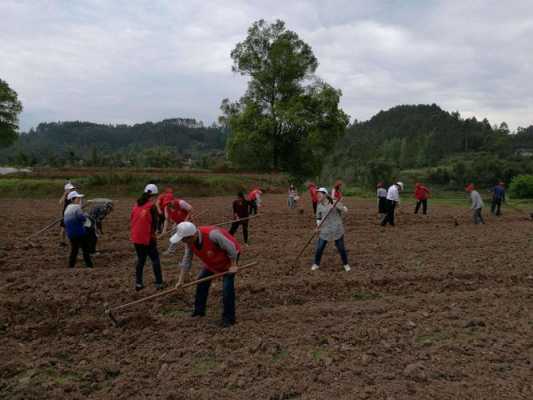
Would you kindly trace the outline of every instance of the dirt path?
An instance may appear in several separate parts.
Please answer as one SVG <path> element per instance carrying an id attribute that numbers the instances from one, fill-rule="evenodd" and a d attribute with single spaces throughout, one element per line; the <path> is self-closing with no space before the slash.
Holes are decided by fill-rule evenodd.
<path id="1" fill-rule="evenodd" d="M 128 220 L 132 199 L 119 199 L 116 211 L 105 222 L 100 255 L 93 270 L 85 270 L 80 259 L 75 270 L 66 269 L 66 251 L 58 247 L 55 230 L 29 245 L 20 240 L 54 219 L 57 200 L 0 200 L 0 273 L 0 398 L 19 399 L 86 398 L 117 399 L 301 399 L 533 399 L 533 223 L 509 209 L 500 219 L 487 217 L 487 226 L 474 226 L 466 216 L 456 228 L 452 222 L 457 210 L 443 206 L 432 208 L 430 217 L 412 215 L 411 206 L 403 206 L 396 228 L 381 229 L 377 224 L 374 202 L 347 199 L 346 240 L 353 272 L 345 273 L 333 245 L 327 248 L 320 271 L 310 272 L 314 243 L 295 266 L 292 259 L 315 226 L 307 204 L 303 215 L 287 209 L 285 196 L 266 196 L 261 218 L 251 221 L 251 246 L 244 249 L 243 261 L 257 259 L 261 264 L 237 277 L 237 326 L 224 330 L 215 325 L 220 316 L 220 283 L 212 287 L 207 318 L 198 321 L 189 317 L 194 290 L 132 308 L 117 315 L 126 324 L 114 329 L 103 313 L 104 303 L 121 304 L 141 297 L 133 291 L 134 255 L 129 241 Z M 230 218 L 231 197 L 191 199 L 193 207 L 210 210 L 200 218 L 202 223 L 215 223 Z M 176 257 L 163 257 L 164 279 L 172 284 L 177 276 Z M 144 295 L 155 293 L 150 265 L 146 266 Z"/>

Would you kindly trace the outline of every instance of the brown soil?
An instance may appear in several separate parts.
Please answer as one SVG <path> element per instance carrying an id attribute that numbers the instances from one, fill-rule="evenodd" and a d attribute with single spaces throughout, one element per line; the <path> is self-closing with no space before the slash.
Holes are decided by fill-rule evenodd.
<path id="1" fill-rule="evenodd" d="M 57 200 L 0 200 L 0 274 L 0 398 L 19 399 L 85 398 L 102 399 L 256 399 L 533 399 L 533 270 L 533 223 L 510 209 L 499 219 L 487 216 L 486 226 L 474 226 L 466 216 L 454 227 L 453 217 L 459 209 L 435 205 L 429 217 L 411 215 L 412 206 L 403 206 L 396 228 L 379 228 L 373 202 L 347 199 L 346 240 L 353 271 L 345 273 L 333 245 L 327 248 L 320 271 L 310 272 L 314 242 L 296 264 L 293 260 L 315 225 L 307 203 L 303 214 L 287 210 L 285 196 L 267 195 L 261 218 L 251 221 L 251 245 L 243 253 L 242 261 L 258 260 L 261 264 L 237 276 L 237 325 L 225 330 L 216 325 L 220 317 L 220 282 L 212 287 L 207 318 L 199 320 L 189 316 L 194 289 L 142 304 L 115 314 L 124 323 L 117 329 L 104 313 L 105 304 L 118 305 L 154 293 L 152 267 L 147 264 L 144 292 L 133 291 L 134 253 L 129 241 L 128 220 L 132 199 L 119 199 L 116 212 L 104 222 L 105 235 L 98 244 L 103 254 L 95 259 L 95 269 L 85 270 L 81 258 L 75 270 L 66 269 L 66 250 L 59 247 L 55 229 L 29 244 L 22 239 L 46 224 L 56 215 Z M 200 218 L 202 223 L 220 222 L 229 216 L 230 197 L 191 199 L 197 210 L 210 210 Z M 175 257 L 163 257 L 164 279 L 173 284 L 178 273 Z"/>

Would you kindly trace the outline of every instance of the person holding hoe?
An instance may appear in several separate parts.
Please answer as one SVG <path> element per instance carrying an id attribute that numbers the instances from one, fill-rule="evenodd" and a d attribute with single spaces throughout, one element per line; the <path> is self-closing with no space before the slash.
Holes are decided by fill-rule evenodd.
<path id="1" fill-rule="evenodd" d="M 389 187 L 387 194 L 387 212 L 381 223 L 381 226 L 386 226 L 388 222 L 391 226 L 395 226 L 395 211 L 400 203 L 400 192 L 404 190 L 404 186 L 402 182 L 397 182 Z"/>
<path id="2" fill-rule="evenodd" d="M 83 257 L 87 268 L 92 268 L 93 265 L 90 254 L 90 247 L 89 236 L 86 229 L 86 223 L 88 218 L 82 210 L 81 203 L 83 195 L 74 190 L 69 193 L 66 197 L 66 199 L 69 203 L 64 212 L 64 223 L 65 231 L 70 241 L 71 246 L 71 250 L 69 258 L 69 268 L 74 268 L 80 247 L 82 249 Z"/>
<path id="3" fill-rule="evenodd" d="M 65 237 L 65 230 L 64 215 L 66 209 L 70 203 L 68 199 L 68 195 L 76 189 L 74 185 L 68 180 L 64 186 L 64 191 L 59 201 L 59 204 L 61 208 L 61 216 L 62 218 L 60 222 L 60 246 L 66 246 Z"/>
<path id="4" fill-rule="evenodd" d="M 179 280 L 176 287 L 182 285 L 185 272 L 190 271 L 194 254 L 202 261 L 203 267 L 198 277 L 200 279 L 219 273 L 228 271 L 229 273 L 223 276 L 223 304 L 222 327 L 228 327 L 235 324 L 235 297 L 234 284 L 235 274 L 238 270 L 237 264 L 241 250 L 240 243 L 224 228 L 209 226 L 196 226 L 190 222 L 182 222 L 177 227 L 177 231 L 170 239 L 171 243 L 184 242 L 187 246 L 180 266 L 181 268 Z M 211 283 L 211 280 L 197 284 L 193 317 L 205 317 L 207 300 Z"/>
<path id="5" fill-rule="evenodd" d="M 333 241 L 339 252 L 343 265 L 344 271 L 348 272 L 352 269 L 349 264 L 344 242 L 344 229 L 342 217 L 348 210 L 339 200 L 335 201 L 329 196 L 326 188 L 320 188 L 317 192 L 318 201 L 316 214 L 317 226 L 319 237 L 316 248 L 314 260 L 311 270 L 314 271 L 319 269 L 322 256 L 328 242 Z"/>
<path id="6" fill-rule="evenodd" d="M 429 189 L 425 186 L 420 183 L 416 183 L 415 188 L 415 194 L 414 194 L 417 201 L 415 209 L 414 214 L 418 214 L 418 212 L 420 208 L 422 205 L 422 209 L 423 215 L 427 215 L 427 203 L 428 199 L 431 195 L 431 193 Z"/>
<path id="7" fill-rule="evenodd" d="M 473 183 L 470 183 L 465 189 L 470 194 L 472 205 L 471 203 L 471 208 L 473 211 L 473 219 L 475 224 L 485 224 L 484 220 L 482 216 L 482 209 L 484 204 L 480 195 L 478 191 L 476 191 Z"/>
<path id="8" fill-rule="evenodd" d="M 317 190 L 316 184 L 312 182 L 308 182 L 307 185 L 311 200 L 313 209 L 313 213 L 316 214 L 317 210 L 318 199 Z"/>
<path id="9" fill-rule="evenodd" d="M 156 234 L 158 219 L 158 212 L 155 203 L 158 192 L 158 187 L 154 184 L 148 184 L 145 188 L 143 193 L 132 210 L 130 218 L 131 226 L 131 241 L 133 242 L 137 256 L 135 290 L 139 291 L 144 288 L 143 279 L 143 274 L 144 266 L 148 256 L 151 260 L 155 277 L 155 286 L 158 290 L 163 288 L 163 280 L 159 256 L 156 239 Z"/>
<path id="10" fill-rule="evenodd" d="M 248 244 L 248 232 L 249 220 L 247 219 L 249 216 L 249 202 L 247 201 L 243 192 L 239 192 L 236 199 L 232 204 L 234 221 L 231 225 L 229 232 L 232 236 L 238 231 L 238 227 L 242 225 L 242 230 L 244 242 L 246 244 Z"/>
<path id="11" fill-rule="evenodd" d="M 164 193 L 160 194 L 155 202 L 155 206 L 157 210 L 157 233 L 162 234 L 164 224 L 165 224 L 167 219 L 165 210 L 168 204 L 172 201 L 174 197 L 173 193 L 173 189 L 169 186 L 165 188 Z"/>
<path id="12" fill-rule="evenodd" d="M 501 208 L 502 202 L 506 202 L 505 187 L 505 183 L 500 181 L 491 191 L 492 193 L 492 198 L 491 211 L 493 215 L 500 216 L 501 214 Z"/>
<path id="13" fill-rule="evenodd" d="M 387 212 L 387 189 L 384 188 L 384 184 L 381 180 L 377 185 L 377 189 L 378 209 L 378 214 L 379 214 L 383 217 Z"/>
<path id="14" fill-rule="evenodd" d="M 343 196 L 341 191 L 342 185 L 342 181 L 338 180 L 337 180 L 334 185 L 332 189 L 331 196 L 334 201 L 340 200 Z"/>
<path id="15" fill-rule="evenodd" d="M 248 193 L 248 199 L 250 207 L 250 214 L 255 215 L 258 213 L 258 208 L 262 207 L 261 206 L 261 196 L 263 192 L 260 188 L 256 188 L 254 189 Z"/>
<path id="16" fill-rule="evenodd" d="M 170 224 L 178 224 L 185 221 L 189 221 L 191 217 L 193 208 L 188 202 L 176 197 L 171 200 L 167 202 L 164 207 L 164 222 L 162 230 L 160 236 L 166 234 Z"/>

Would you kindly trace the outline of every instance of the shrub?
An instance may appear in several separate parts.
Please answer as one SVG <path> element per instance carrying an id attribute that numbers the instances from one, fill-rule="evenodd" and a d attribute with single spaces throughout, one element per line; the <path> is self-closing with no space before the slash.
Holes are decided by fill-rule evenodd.
<path id="1" fill-rule="evenodd" d="M 533 175 L 520 175 L 513 178 L 510 187 L 510 194 L 515 198 L 533 198 Z"/>

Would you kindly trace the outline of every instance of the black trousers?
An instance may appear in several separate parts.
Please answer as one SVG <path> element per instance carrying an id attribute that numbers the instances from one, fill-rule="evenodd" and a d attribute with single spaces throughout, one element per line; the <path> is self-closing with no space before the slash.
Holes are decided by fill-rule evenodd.
<path id="1" fill-rule="evenodd" d="M 254 215 L 257 214 L 258 209 L 257 205 L 257 201 L 255 200 L 253 200 L 249 202 L 249 211 L 250 215 Z"/>
<path id="2" fill-rule="evenodd" d="M 69 258 L 69 267 L 74 268 L 80 247 L 82 250 L 83 256 L 86 267 L 91 268 L 93 267 L 92 261 L 90 255 L 90 244 L 88 235 L 84 235 L 79 237 L 69 238 L 71 246 L 71 250 Z"/>
<path id="3" fill-rule="evenodd" d="M 239 221 L 232 223 L 229 233 L 230 233 L 233 237 L 236 232 L 237 231 L 239 226 L 242 225 L 243 237 L 245 243 L 248 243 L 248 220 L 244 220 L 246 221 Z"/>
<path id="4" fill-rule="evenodd" d="M 152 263 L 155 280 L 155 285 L 161 285 L 163 282 L 160 260 L 156 242 L 155 240 L 152 240 L 149 245 L 134 244 L 137 255 L 136 274 L 136 286 L 143 286 L 143 273 L 144 267 L 147 257 L 149 257 Z"/>
<path id="5" fill-rule="evenodd" d="M 314 215 L 316 215 L 317 207 L 317 202 L 312 202 L 312 204 Z"/>
<path id="6" fill-rule="evenodd" d="M 421 205 L 422 205 L 423 214 L 426 215 L 427 213 L 427 199 L 422 199 L 424 200 L 418 200 L 416 204 L 415 211 L 414 213 L 417 214 L 419 210 Z"/>
<path id="7" fill-rule="evenodd" d="M 500 199 L 495 199 L 493 198 L 491 206 L 491 212 L 494 214 L 498 216 L 501 215 L 501 208 L 502 200 Z"/>
<path id="8" fill-rule="evenodd" d="M 381 223 L 382 227 L 387 225 L 387 223 L 394 227 L 395 223 L 394 220 L 395 214 L 396 202 L 391 200 L 387 200 L 387 212 Z"/>

